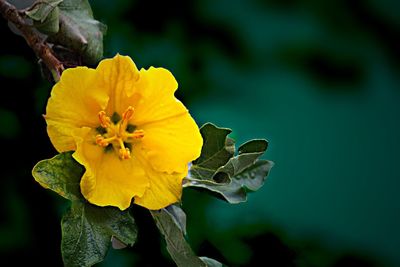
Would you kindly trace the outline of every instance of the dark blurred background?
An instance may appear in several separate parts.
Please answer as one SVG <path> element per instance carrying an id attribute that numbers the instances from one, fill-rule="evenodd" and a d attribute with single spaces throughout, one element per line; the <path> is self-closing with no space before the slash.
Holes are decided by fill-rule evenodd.
<path id="1" fill-rule="evenodd" d="M 188 239 L 197 254 L 213 257 L 230 266 L 400 266 L 400 208 L 398 163 L 399 159 L 400 71 L 400 2 L 395 0 L 339 0 L 335 1 L 299 0 L 227 0 L 167 1 L 90 1 L 96 18 L 109 26 L 105 42 L 105 57 L 111 57 L 118 53 L 132 56 L 138 67 L 161 66 L 171 70 L 179 83 L 178 97 L 184 102 L 200 125 L 209 121 L 234 130 L 232 137 L 240 143 L 252 138 L 267 138 L 271 143 L 265 157 L 276 163 L 265 185 L 260 191 L 249 196 L 249 202 L 238 205 L 230 205 L 201 193 L 188 189 L 184 192 L 183 206 L 188 216 Z M 48 139 L 43 115 L 51 85 L 42 79 L 34 56 L 21 37 L 14 35 L 2 18 L 0 25 L 1 38 L 0 47 L 0 138 L 2 149 L 0 192 L 0 259 L 18 264 L 29 260 L 32 265 L 61 266 L 60 243 L 60 219 L 69 203 L 53 193 L 43 189 L 31 178 L 31 169 L 38 160 L 52 157 L 56 153 Z M 164 249 L 156 229 L 145 209 L 134 207 L 140 231 L 138 242 L 133 248 L 117 251 L 111 250 L 102 266 L 174 266 Z"/>

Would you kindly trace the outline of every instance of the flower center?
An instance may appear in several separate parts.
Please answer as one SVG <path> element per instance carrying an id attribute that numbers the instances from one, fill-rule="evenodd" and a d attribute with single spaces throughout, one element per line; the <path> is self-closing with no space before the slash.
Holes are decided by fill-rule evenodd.
<path id="1" fill-rule="evenodd" d="M 111 117 L 107 116 L 105 111 L 101 111 L 97 114 L 100 122 L 100 126 L 96 128 L 97 132 L 99 133 L 96 137 L 96 144 L 104 148 L 106 152 L 113 148 L 118 151 L 120 159 L 128 159 L 131 157 L 130 152 L 132 148 L 132 142 L 137 139 L 140 139 L 144 137 L 144 130 L 136 130 L 136 126 L 128 123 L 130 118 L 133 116 L 134 107 L 129 106 L 126 111 L 122 115 L 122 119 L 119 114 L 115 112 Z"/>

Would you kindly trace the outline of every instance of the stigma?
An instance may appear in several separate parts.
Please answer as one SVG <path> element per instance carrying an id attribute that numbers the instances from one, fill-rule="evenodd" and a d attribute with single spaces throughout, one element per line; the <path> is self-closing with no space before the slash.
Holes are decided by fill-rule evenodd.
<path id="1" fill-rule="evenodd" d="M 133 117 L 134 112 L 134 108 L 130 105 L 121 116 L 115 112 L 110 118 L 105 111 L 101 111 L 98 113 L 98 117 L 100 125 L 97 129 L 98 134 L 95 137 L 95 143 L 100 146 L 104 147 L 105 151 L 110 151 L 110 147 L 111 148 L 118 153 L 119 158 L 123 160 L 131 158 L 131 151 L 134 141 L 143 138 L 145 134 L 143 130 L 136 130 L 136 126 L 129 124 L 129 120 Z"/>

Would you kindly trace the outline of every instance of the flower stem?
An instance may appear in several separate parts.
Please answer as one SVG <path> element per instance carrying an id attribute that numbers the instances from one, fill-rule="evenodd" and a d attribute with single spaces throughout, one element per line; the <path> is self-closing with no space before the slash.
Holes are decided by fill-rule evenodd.
<path id="1" fill-rule="evenodd" d="M 55 82 L 58 81 L 64 68 L 63 64 L 55 57 L 53 50 L 49 46 L 30 25 L 27 24 L 24 19 L 20 14 L 17 8 L 4 0 L 0 0 L 0 12 L 3 17 L 7 20 L 15 25 L 21 33 L 27 43 L 32 49 L 35 52 L 36 56 L 43 60 L 44 63 L 53 75 Z"/>

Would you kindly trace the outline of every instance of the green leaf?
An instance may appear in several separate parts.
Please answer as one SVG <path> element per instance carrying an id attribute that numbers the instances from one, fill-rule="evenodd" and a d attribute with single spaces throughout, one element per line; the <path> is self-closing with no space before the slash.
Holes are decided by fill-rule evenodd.
<path id="1" fill-rule="evenodd" d="M 65 198 L 71 200 L 77 200 L 84 199 L 80 191 L 80 180 L 84 172 L 84 167 L 77 162 L 73 159 L 72 154 L 74 152 L 64 152 L 50 159 L 43 160 L 39 162 L 35 165 L 33 169 L 32 174 L 36 181 L 44 187 L 50 189 L 59 194 Z"/>
<path id="2" fill-rule="evenodd" d="M 37 28 L 41 32 L 48 35 L 52 34 L 56 34 L 59 30 L 59 10 L 58 5 L 64 0 L 41 0 L 36 2 L 24 13 L 33 20 L 35 28 Z"/>
<path id="3" fill-rule="evenodd" d="M 93 14 L 88 0 L 65 0 L 58 5 L 60 12 L 59 16 L 60 28 L 57 33 L 48 37 L 48 41 L 65 47 L 73 50 L 82 55 L 84 61 L 88 64 L 95 64 L 103 58 L 103 36 L 106 31 L 106 26 L 93 18 Z"/>
<path id="4" fill-rule="evenodd" d="M 211 124 L 207 124 L 201 128 L 201 135 L 205 141 L 202 149 L 202 153 L 199 159 L 193 162 L 190 168 L 189 175 L 185 180 L 185 187 L 193 187 L 206 189 L 230 203 L 234 204 L 247 201 L 247 191 L 256 191 L 262 186 L 274 162 L 259 159 L 264 153 L 268 146 L 268 141 L 261 139 L 257 139 L 249 141 L 239 147 L 237 156 L 233 156 L 232 148 L 234 148 L 234 141 L 227 136 L 231 130 L 224 128 L 219 128 Z M 202 130 L 205 126 L 207 130 Z M 227 150 L 232 153 L 226 153 Z M 217 156 L 223 154 L 223 157 Z"/>
<path id="5" fill-rule="evenodd" d="M 250 191 L 256 191 L 263 185 L 266 178 L 269 172 L 273 165 L 273 162 L 265 160 L 259 160 L 239 174 L 237 174 L 231 178 L 230 183 L 226 184 L 207 183 L 199 181 L 190 181 L 185 185 L 188 186 L 206 189 L 218 195 L 215 195 L 230 203 L 233 204 L 244 202 L 247 200 L 247 193 Z"/>
<path id="6" fill-rule="evenodd" d="M 217 261 L 206 257 L 197 257 L 192 250 L 190 246 L 187 242 L 184 236 L 186 225 L 186 216 L 183 210 L 178 205 L 171 205 L 161 210 L 155 211 L 150 211 L 155 221 L 157 226 L 167 242 L 167 250 L 178 267 L 184 267 L 188 266 L 195 267 L 199 266 L 204 267 L 208 266 L 211 267 L 222 267 L 223 265 Z M 184 227 L 182 227 L 182 218 L 184 218 Z"/>
<path id="7" fill-rule="evenodd" d="M 254 192 L 261 188 L 265 180 L 274 164 L 272 161 L 266 160 L 259 160 L 247 168 L 243 171 L 235 175 L 232 180 L 236 184 L 241 186 L 241 187 Z"/>
<path id="8" fill-rule="evenodd" d="M 186 234 L 186 216 L 185 212 L 181 209 L 181 207 L 175 204 L 174 204 L 165 208 L 165 212 L 167 212 L 171 217 L 179 228 L 183 233 L 185 236 Z"/>
<path id="9" fill-rule="evenodd" d="M 157 211 L 150 211 L 155 221 L 157 226 L 164 237 L 166 241 L 167 245 L 167 249 L 172 258 L 178 267 L 185 267 L 189 266 L 194 267 L 200 266 L 203 267 L 207 266 L 200 258 L 196 256 L 185 239 L 183 233 L 173 217 L 166 209 L 164 209 Z"/>
<path id="10" fill-rule="evenodd" d="M 63 258 L 65 266 L 90 266 L 103 260 L 107 252 L 110 245 L 117 249 L 123 248 L 134 243 L 137 235 L 136 225 L 128 210 L 121 211 L 117 208 L 111 207 L 98 207 L 87 202 L 80 193 L 80 187 L 79 183 L 85 168 L 75 161 L 72 156 L 72 152 L 64 152 L 50 159 L 41 161 L 37 163 L 32 172 L 35 179 L 44 187 L 52 190 L 72 201 L 72 206 L 63 217 L 62 222 L 62 239 L 61 246 Z"/>
<path id="11" fill-rule="evenodd" d="M 268 142 L 265 140 L 252 140 L 239 147 L 238 152 L 238 156 L 232 158 L 223 166 L 219 168 L 216 172 L 214 176 L 219 175 L 224 175 L 222 174 L 228 175 L 228 179 L 242 172 L 249 167 L 254 164 L 257 159 L 265 152 L 268 146 Z"/>
<path id="12" fill-rule="evenodd" d="M 220 162 L 225 163 L 233 155 L 234 151 L 234 147 L 230 146 L 234 144 L 226 144 L 227 137 L 231 132 L 231 130 L 226 128 L 220 128 L 211 123 L 207 123 L 200 128 L 200 132 L 203 137 L 204 143 L 200 157 L 193 163 L 200 166 L 213 167 L 217 166 Z"/>
<path id="13" fill-rule="evenodd" d="M 114 236 L 112 236 L 111 240 L 112 248 L 115 249 L 122 249 L 127 247 L 127 244 L 126 244 L 122 242 L 117 238 Z"/>
<path id="14" fill-rule="evenodd" d="M 213 259 L 206 257 L 200 257 L 201 260 L 205 263 L 207 267 L 223 267 L 223 264 Z"/>
<path id="15" fill-rule="evenodd" d="M 134 220 L 130 215 L 128 210 L 122 211 L 113 207 L 99 207 L 86 203 L 74 201 L 71 208 L 63 217 L 62 222 L 62 239 L 61 248 L 64 264 L 66 267 L 81 267 L 91 266 L 103 260 L 111 243 L 112 237 L 116 237 L 121 243 L 133 245 L 137 236 L 137 230 Z"/>
<path id="16" fill-rule="evenodd" d="M 192 163 L 191 172 L 192 176 L 197 179 L 202 180 L 208 180 L 212 182 L 212 178 L 219 167 L 225 165 L 234 154 L 235 149 L 233 140 L 227 137 L 231 130 L 226 128 L 220 128 L 211 123 L 207 123 L 200 128 L 200 132 L 203 138 L 203 145 L 201 154 L 199 158 Z"/>

